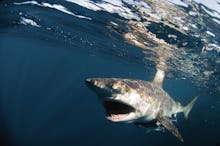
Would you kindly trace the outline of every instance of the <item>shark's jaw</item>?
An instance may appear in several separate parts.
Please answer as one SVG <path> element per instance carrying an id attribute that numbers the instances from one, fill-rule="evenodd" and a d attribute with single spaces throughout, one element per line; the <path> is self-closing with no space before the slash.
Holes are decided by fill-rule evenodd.
<path id="1" fill-rule="evenodd" d="M 106 117 L 107 119 L 112 121 L 115 122 L 119 122 L 128 121 L 129 117 L 133 115 L 135 113 L 135 109 L 131 106 L 122 102 L 115 100 L 105 100 L 103 101 L 102 102 L 105 109 L 106 115 Z"/>
<path id="2" fill-rule="evenodd" d="M 137 113 L 136 108 L 131 104 L 125 100 L 122 99 L 126 98 L 128 97 L 123 97 L 125 93 L 124 92 L 122 89 L 116 87 L 117 82 L 113 80 L 107 79 L 93 78 L 91 79 L 87 79 L 86 82 L 87 86 L 91 89 L 98 95 L 101 102 L 105 110 L 106 118 L 111 121 L 116 122 L 132 122 L 135 118 L 136 120 Z M 117 98 L 120 97 L 122 98 Z"/>

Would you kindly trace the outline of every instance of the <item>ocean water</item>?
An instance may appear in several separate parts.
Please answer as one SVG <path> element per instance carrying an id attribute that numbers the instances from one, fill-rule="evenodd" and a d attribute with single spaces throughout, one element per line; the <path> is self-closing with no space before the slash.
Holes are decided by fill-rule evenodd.
<path id="1" fill-rule="evenodd" d="M 15 1 L 2 0 L 0 4 L 0 124 L 0 146 L 56 146 L 60 145 L 71 146 L 105 146 L 116 145 L 137 146 L 141 145 L 154 146 L 166 145 L 175 146 L 183 145 L 188 146 L 220 146 L 220 141 L 220 63 L 220 3 L 214 0 L 206 2 L 197 0 L 193 1 L 161 1 L 155 7 L 163 9 L 153 9 L 154 5 L 149 1 L 115 0 L 77 1 L 79 0 Z M 169 131 L 150 131 L 144 127 L 140 128 L 132 124 L 124 123 L 114 123 L 106 120 L 104 110 L 94 93 L 85 86 L 85 79 L 92 77 L 108 77 L 131 78 L 151 81 L 154 76 L 159 56 L 154 51 L 146 53 L 147 49 L 131 42 L 123 36 L 133 28 L 128 21 L 140 22 L 145 25 L 148 30 L 158 38 L 169 44 L 170 51 L 171 57 L 165 58 L 164 62 L 168 64 L 166 70 L 167 75 L 162 86 L 173 98 L 185 105 L 195 96 L 200 96 L 189 116 L 189 119 L 185 120 L 182 114 L 178 114 L 176 126 L 184 138 L 184 143 L 179 142 Z M 161 6 L 166 3 L 174 12 L 181 9 L 181 13 L 174 13 L 180 16 L 170 17 L 165 13 L 166 7 Z M 164 47 L 161 42 L 153 42 L 151 48 L 159 49 Z M 140 41 L 147 39 L 150 45 L 151 40 L 143 35 L 136 39 Z"/>

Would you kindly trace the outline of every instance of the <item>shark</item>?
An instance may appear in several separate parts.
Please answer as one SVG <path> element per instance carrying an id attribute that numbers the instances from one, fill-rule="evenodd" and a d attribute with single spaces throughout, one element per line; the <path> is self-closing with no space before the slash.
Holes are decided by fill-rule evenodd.
<path id="1" fill-rule="evenodd" d="M 163 71 L 158 70 L 152 82 L 142 80 L 121 78 L 89 78 L 85 80 L 87 86 L 96 93 L 99 99 L 105 110 L 106 118 L 111 121 L 116 122 L 122 122 L 133 123 L 136 125 L 144 125 L 156 127 L 161 125 L 170 132 L 182 142 L 185 142 L 179 131 L 176 127 L 172 120 L 172 117 L 179 113 L 183 113 L 187 120 L 189 113 L 198 97 L 193 98 L 188 104 L 184 106 L 179 102 L 174 100 L 162 87 L 162 83 L 165 75 Z"/>

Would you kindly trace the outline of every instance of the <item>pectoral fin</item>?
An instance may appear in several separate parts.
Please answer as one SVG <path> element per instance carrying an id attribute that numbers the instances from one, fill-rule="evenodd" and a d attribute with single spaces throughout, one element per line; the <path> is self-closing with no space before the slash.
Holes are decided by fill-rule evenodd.
<path id="1" fill-rule="evenodd" d="M 157 118 L 158 121 L 169 131 L 175 136 L 182 142 L 184 141 L 178 130 L 172 122 L 168 117 L 164 117 L 159 115 Z"/>

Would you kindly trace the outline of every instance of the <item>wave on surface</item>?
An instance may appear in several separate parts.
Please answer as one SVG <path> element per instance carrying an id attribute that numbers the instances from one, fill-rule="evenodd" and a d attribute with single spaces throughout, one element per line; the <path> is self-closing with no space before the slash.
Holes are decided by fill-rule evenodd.
<path id="1" fill-rule="evenodd" d="M 54 2 L 48 2 L 28 1 L 12 3 L 17 6 L 22 5 L 32 5 L 44 8 L 53 9 L 68 15 L 81 19 L 85 19 L 90 23 L 99 22 L 95 16 L 85 11 L 84 9 L 96 12 L 98 14 L 104 12 L 113 14 L 110 22 L 105 22 L 106 27 L 110 32 L 118 35 L 126 41 L 127 43 L 142 49 L 146 60 L 151 61 L 156 65 L 160 64 L 159 66 L 168 72 L 172 72 L 175 76 L 183 78 L 193 78 L 193 80 L 196 84 L 208 86 L 211 84 L 218 88 L 218 85 L 220 81 L 219 73 L 220 59 L 219 61 L 220 45 L 220 3 L 216 0 L 207 1 L 197 0 L 145 0 L 140 1 L 130 0 L 101 0 L 97 1 L 87 0 L 66 0 L 59 4 L 55 4 Z M 43 26 L 39 20 L 39 23 L 24 15 L 20 15 L 20 24 L 41 27 Z M 77 6 L 83 9 L 73 9 Z M 214 83 L 209 83 L 211 79 Z M 114 18 L 115 14 L 119 16 Z M 45 27 L 50 28 L 50 25 Z"/>

